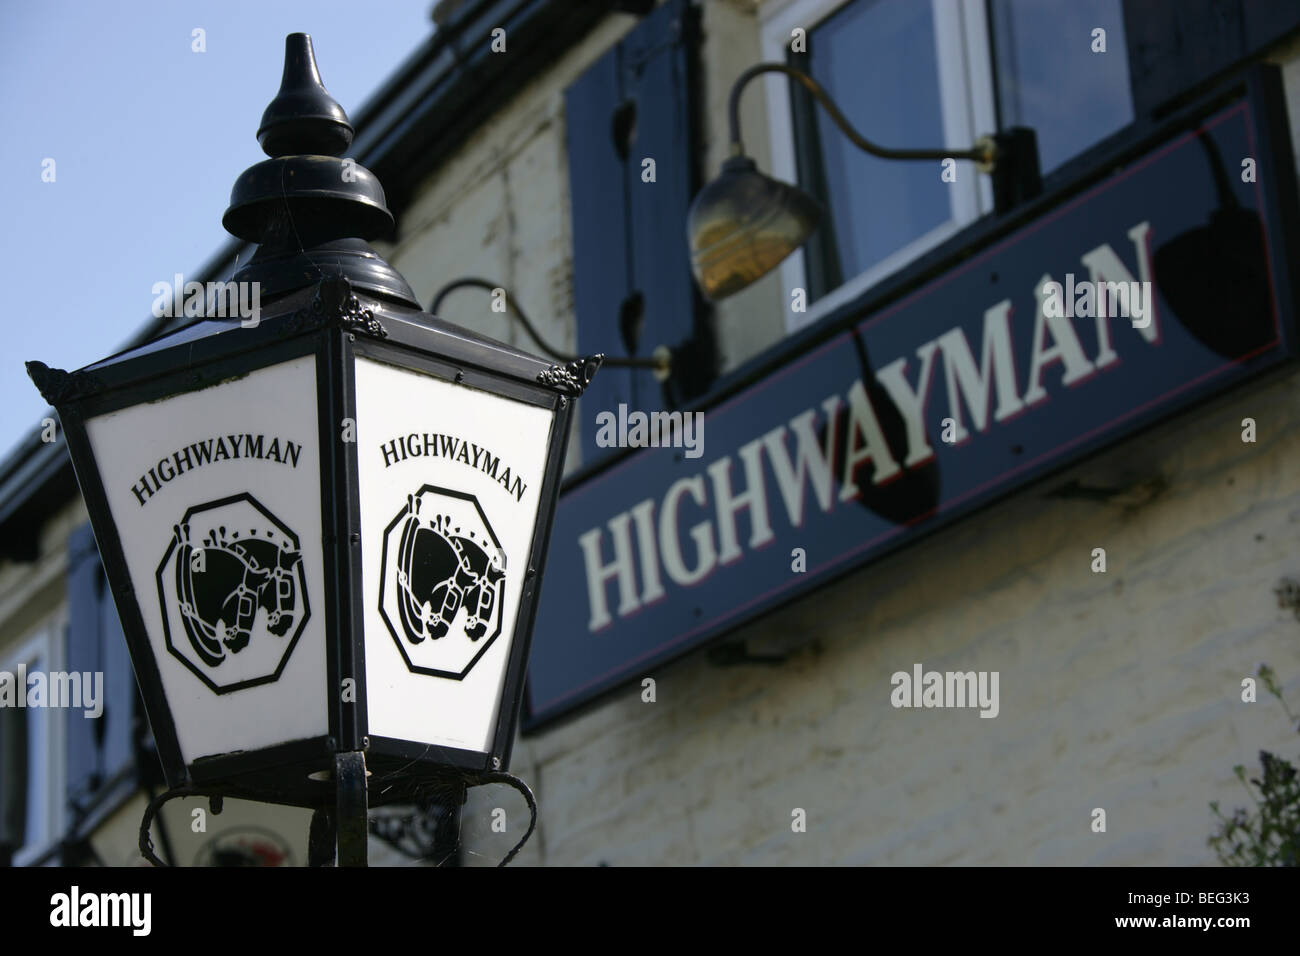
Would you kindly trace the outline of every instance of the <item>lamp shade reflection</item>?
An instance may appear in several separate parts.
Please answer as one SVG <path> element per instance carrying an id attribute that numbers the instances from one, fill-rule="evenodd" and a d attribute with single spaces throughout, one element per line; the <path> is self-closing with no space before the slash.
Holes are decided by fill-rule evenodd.
<path id="1" fill-rule="evenodd" d="M 1272 341 L 1276 334 L 1269 294 L 1270 281 L 1263 229 L 1259 214 L 1238 202 L 1218 148 L 1204 129 L 1196 136 L 1207 156 L 1219 204 L 1205 225 L 1185 231 L 1156 248 L 1153 266 L 1158 289 L 1179 322 L 1203 344 L 1225 358 L 1242 358 Z"/>

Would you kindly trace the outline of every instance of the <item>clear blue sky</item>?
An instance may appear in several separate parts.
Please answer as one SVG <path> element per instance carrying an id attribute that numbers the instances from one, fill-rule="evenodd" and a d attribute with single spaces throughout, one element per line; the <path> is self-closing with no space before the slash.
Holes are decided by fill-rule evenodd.
<path id="1" fill-rule="evenodd" d="M 219 224 L 237 174 L 264 157 L 254 137 L 262 112 L 278 88 L 287 33 L 310 33 L 324 83 L 353 119 L 375 91 L 433 32 L 430 0 L 118 0 L 0 0 L 0 273 L 6 305 L 0 318 L 0 456 L 6 456 L 48 409 L 25 374 L 23 361 L 34 358 L 64 369 L 78 368 L 115 351 L 151 318 L 153 283 L 196 272 L 231 238 Z M 192 52 L 193 29 L 206 30 L 206 53 Z M 42 183 L 42 162 L 54 158 L 56 182 Z"/>

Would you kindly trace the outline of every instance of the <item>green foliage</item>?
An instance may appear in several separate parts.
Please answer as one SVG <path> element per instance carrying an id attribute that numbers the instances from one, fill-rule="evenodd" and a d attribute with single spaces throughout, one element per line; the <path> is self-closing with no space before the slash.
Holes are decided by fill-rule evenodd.
<path id="1" fill-rule="evenodd" d="M 1210 807 L 1220 824 L 1208 840 L 1223 865 L 1230 866 L 1300 866 L 1300 774 L 1290 762 L 1267 751 L 1261 751 L 1259 755 L 1262 773 L 1247 780 L 1246 769 L 1238 764 L 1233 771 L 1255 804 L 1254 809 L 1236 808 L 1229 818 L 1221 814 L 1218 802 L 1211 802 Z M 1267 664 L 1260 664 L 1257 675 L 1266 688 L 1281 704 L 1291 722 L 1300 730 L 1300 724 L 1287 707 L 1274 673 Z"/>

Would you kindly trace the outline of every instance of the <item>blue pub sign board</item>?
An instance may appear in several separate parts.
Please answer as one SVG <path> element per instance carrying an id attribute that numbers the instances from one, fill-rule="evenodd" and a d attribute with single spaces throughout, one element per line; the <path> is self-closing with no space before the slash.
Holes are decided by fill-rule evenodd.
<path id="1" fill-rule="evenodd" d="M 534 727 L 624 683 L 653 675 L 655 667 L 1038 478 L 1286 360 L 1295 346 L 1285 244 L 1277 183 L 1296 176 L 1288 148 L 1254 89 L 1161 140 L 1095 185 L 1047 209 L 1015 231 L 882 308 L 851 316 L 831 335 L 705 411 L 702 454 L 691 458 L 682 447 L 643 448 L 566 490 L 556 516 L 530 663 L 528 721 Z M 806 553 L 806 572 L 794 571 L 796 547 Z"/>

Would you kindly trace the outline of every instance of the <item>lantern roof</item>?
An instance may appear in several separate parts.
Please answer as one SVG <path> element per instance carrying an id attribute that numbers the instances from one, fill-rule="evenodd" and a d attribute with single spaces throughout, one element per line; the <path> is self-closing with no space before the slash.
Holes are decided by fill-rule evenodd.
<path id="1" fill-rule="evenodd" d="M 212 384 L 214 378 L 201 370 L 216 360 L 252 352 L 284 339 L 329 326 L 341 327 L 354 334 L 408 348 L 449 364 L 487 370 L 524 383 L 544 385 L 566 395 L 580 396 L 602 361 L 598 355 L 559 366 L 507 344 L 437 318 L 431 314 L 357 291 L 346 277 L 324 275 L 314 284 L 280 298 L 253 322 L 246 318 L 201 318 L 164 335 L 71 372 L 28 361 L 27 370 L 45 399 L 54 406 L 109 390 L 128 387 L 168 372 L 194 370 L 194 388 Z"/>

